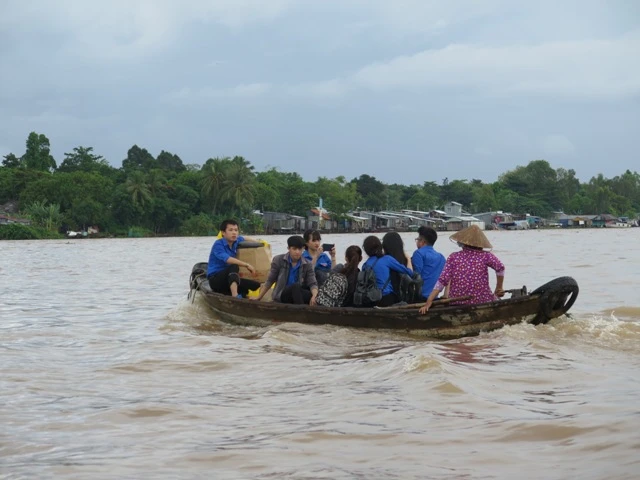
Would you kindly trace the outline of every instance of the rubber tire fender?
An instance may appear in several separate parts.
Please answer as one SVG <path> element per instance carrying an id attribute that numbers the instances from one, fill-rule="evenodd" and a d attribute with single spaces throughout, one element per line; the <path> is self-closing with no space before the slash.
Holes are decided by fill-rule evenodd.
<path id="1" fill-rule="evenodd" d="M 531 292 L 531 295 L 540 295 L 540 311 L 547 320 L 558 317 L 566 313 L 572 307 L 576 300 L 579 292 L 579 286 L 573 277 L 565 276 L 554 279 Z"/>

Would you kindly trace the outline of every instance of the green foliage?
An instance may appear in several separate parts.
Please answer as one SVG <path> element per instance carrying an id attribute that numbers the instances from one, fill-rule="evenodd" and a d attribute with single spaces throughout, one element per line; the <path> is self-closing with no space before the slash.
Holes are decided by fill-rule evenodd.
<path id="1" fill-rule="evenodd" d="M 640 174 L 628 171 L 609 180 L 600 174 L 586 183 L 580 183 L 574 170 L 554 169 L 546 160 L 536 160 L 506 172 L 495 183 L 485 184 L 481 180 L 445 179 L 440 184 L 430 179 L 419 185 L 387 184 L 365 173 L 347 182 L 344 177 L 319 177 L 314 181 L 305 181 L 298 172 L 283 172 L 273 167 L 257 173 L 249 161 L 240 156 L 209 158 L 203 166 L 183 163 L 179 156 L 163 150 L 156 159 L 146 150 L 135 145 L 130 148 L 121 168 L 114 168 L 101 156 L 94 153 L 92 147 L 78 146 L 67 154 L 58 169 L 50 153 L 49 140 L 44 135 L 31 132 L 26 142 L 27 152 L 21 157 L 11 154 L 5 155 L 0 172 L 0 204 L 18 201 L 33 219 L 34 228 L 55 230 L 60 225 L 76 231 L 95 224 L 110 235 L 154 235 L 158 234 L 215 235 L 220 221 L 229 217 L 239 219 L 244 232 L 260 233 L 262 226 L 261 217 L 252 212 L 257 209 L 306 216 L 311 209 L 319 205 L 320 198 L 336 220 L 344 219 L 351 210 L 413 209 L 427 211 L 441 207 L 451 199 L 463 204 L 463 209 L 472 213 L 497 210 L 546 216 L 559 209 L 571 214 L 591 214 L 608 213 L 636 218 L 640 209 Z"/>
<path id="2" fill-rule="evenodd" d="M 63 236 L 57 232 L 38 227 L 19 224 L 9 224 L 7 225 L 0 225 L 0 240 L 18 240 L 41 239 L 54 239 L 63 238 Z"/>
<path id="3" fill-rule="evenodd" d="M 491 185 L 485 183 L 484 185 L 477 187 L 473 190 L 473 203 L 474 207 L 473 212 L 478 213 L 499 210 L 499 205 L 494 190 Z"/>
<path id="4" fill-rule="evenodd" d="M 361 201 L 359 207 L 363 209 L 378 210 L 386 209 L 385 199 L 386 201 L 386 187 L 382 182 L 378 181 L 375 177 L 364 174 L 358 178 L 351 181 L 356 185 L 356 191 L 360 197 Z"/>
<path id="5" fill-rule="evenodd" d="M 115 188 L 112 198 L 112 214 L 116 223 L 122 227 L 139 223 L 144 216 L 145 212 L 141 205 L 133 202 L 132 196 L 127 190 L 126 185 L 122 184 Z"/>
<path id="6" fill-rule="evenodd" d="M 97 225 L 103 228 L 110 223 L 110 214 L 104 204 L 93 198 L 86 198 L 84 199 L 76 199 L 65 213 L 64 218 L 65 222 L 70 225 L 75 225 L 85 231 L 88 226 Z"/>
<path id="7" fill-rule="evenodd" d="M 200 236 L 217 235 L 217 228 L 211 216 L 205 213 L 200 213 L 189 218 L 182 224 L 178 231 L 180 235 L 189 236 Z"/>
<path id="8" fill-rule="evenodd" d="M 18 197 L 18 193 L 16 186 L 16 169 L 12 168 L 0 168 L 0 204 L 6 203 L 8 201 L 14 199 Z"/>
<path id="9" fill-rule="evenodd" d="M 26 143 L 26 151 L 22 159 L 25 167 L 30 169 L 48 172 L 51 172 L 56 169 L 56 163 L 53 157 L 50 153 L 50 143 L 48 138 L 43 134 L 38 134 L 35 132 L 31 132 L 28 137 Z"/>
<path id="10" fill-rule="evenodd" d="M 262 193 L 269 190 L 276 193 L 276 201 L 271 208 L 264 206 L 264 211 L 279 211 L 302 216 L 306 216 L 310 209 L 317 206 L 320 198 L 315 191 L 313 184 L 305 182 L 298 173 L 281 172 L 274 168 L 272 168 L 264 172 L 261 172 L 256 175 L 256 181 L 268 188 L 260 187 Z M 263 204 L 259 203 L 257 206 L 262 208 Z"/>
<path id="11" fill-rule="evenodd" d="M 148 171 L 159 166 L 156 160 L 146 149 L 138 147 L 137 145 L 133 145 L 127 152 L 127 158 L 122 161 L 122 170 L 128 174 L 135 170 Z"/>
<path id="12" fill-rule="evenodd" d="M 20 198 L 24 190 L 38 180 L 45 177 L 49 177 L 49 174 L 39 171 L 21 168 L 0 168 L 0 203 L 4 203 L 10 200 L 16 200 Z"/>
<path id="13" fill-rule="evenodd" d="M 134 205 L 140 205 L 144 207 L 145 203 L 149 202 L 152 197 L 150 186 L 147 182 L 147 178 L 143 172 L 139 170 L 133 170 L 125 182 L 125 189 L 131 196 L 131 200 Z"/>
<path id="14" fill-rule="evenodd" d="M 59 204 L 53 204 L 47 205 L 44 201 L 40 202 L 36 201 L 27 206 L 25 210 L 26 215 L 30 218 L 35 225 L 42 227 L 49 231 L 57 231 L 61 223 L 62 216 L 61 216 Z"/>
<path id="15" fill-rule="evenodd" d="M 262 221 L 262 215 L 252 214 L 247 218 L 242 220 L 242 229 L 244 233 L 253 234 L 260 234 L 264 233 L 264 229 Z"/>
<path id="16" fill-rule="evenodd" d="M 314 190 L 319 197 L 323 199 L 325 208 L 333 213 L 337 221 L 346 218 L 347 213 L 353 209 L 358 197 L 356 186 L 354 183 L 347 183 L 343 176 L 333 179 L 329 179 L 325 177 L 321 177 L 316 181 Z"/>
<path id="17" fill-rule="evenodd" d="M 154 232 L 151 231 L 142 227 L 136 226 L 132 227 L 130 227 L 127 234 L 128 237 L 134 238 L 149 237 L 154 236 Z"/>
<path id="18" fill-rule="evenodd" d="M 21 161 L 17 156 L 12 153 L 9 153 L 3 157 L 2 166 L 8 168 L 19 168 L 21 165 Z"/>
<path id="19" fill-rule="evenodd" d="M 251 212 L 255 201 L 256 187 L 256 179 L 253 166 L 242 157 L 237 156 L 232 158 L 210 158 L 202 167 L 201 188 L 203 203 L 214 215 L 221 212 L 228 212 L 240 216 Z"/>
<path id="20" fill-rule="evenodd" d="M 73 148 L 73 152 L 64 154 L 65 158 L 58 168 L 57 172 L 64 173 L 69 173 L 81 171 L 89 173 L 93 172 L 105 176 L 115 176 L 115 169 L 109 165 L 107 161 L 102 156 L 93 154 L 93 147 L 86 147 L 80 146 Z"/>
<path id="21" fill-rule="evenodd" d="M 530 201 L 525 203 L 536 209 L 525 213 L 543 216 L 548 216 L 553 210 L 559 210 L 563 208 L 563 197 L 558 180 L 558 173 L 544 160 L 536 160 L 531 162 L 525 167 L 520 166 L 502 175 L 499 180 L 505 188 L 514 192 L 522 197 L 528 197 Z M 572 181 L 571 172 L 562 171 L 563 183 L 570 186 Z M 522 203 L 521 208 L 527 208 Z"/>
<path id="22" fill-rule="evenodd" d="M 473 200 L 473 187 L 465 180 L 454 180 L 450 182 L 446 180 L 440 188 L 440 196 L 443 204 L 449 201 L 455 201 L 461 204 L 467 208 L 469 208 Z"/>
<path id="23" fill-rule="evenodd" d="M 280 196 L 275 188 L 270 185 L 258 181 L 255 186 L 255 206 L 262 211 L 280 211 Z"/>
<path id="24" fill-rule="evenodd" d="M 156 160 L 157 167 L 170 172 L 179 173 L 186 171 L 186 168 L 179 156 L 162 150 L 158 156 Z"/>
<path id="25" fill-rule="evenodd" d="M 254 201 L 254 195 L 255 189 L 254 184 L 255 180 L 255 176 L 251 170 L 241 163 L 234 162 L 226 169 L 223 182 L 219 190 L 219 197 L 223 204 L 232 211 L 243 213 L 251 211 Z"/>

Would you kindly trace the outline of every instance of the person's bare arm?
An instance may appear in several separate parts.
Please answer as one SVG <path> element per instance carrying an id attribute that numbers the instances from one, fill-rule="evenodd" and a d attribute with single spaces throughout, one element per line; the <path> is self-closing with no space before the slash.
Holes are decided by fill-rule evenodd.
<path id="1" fill-rule="evenodd" d="M 424 306 L 420 308 L 419 312 L 421 313 L 419 314 L 423 314 L 427 313 L 437 295 L 439 294 L 440 290 L 436 289 L 434 289 L 429 296 Z"/>
<path id="2" fill-rule="evenodd" d="M 233 264 L 238 265 L 238 266 L 247 268 L 252 275 L 256 275 L 256 270 L 254 266 L 246 262 L 240 260 L 234 257 L 229 257 L 226 262 L 228 264 Z"/>
<path id="3" fill-rule="evenodd" d="M 504 279 L 504 275 L 498 275 L 497 277 L 497 281 L 496 288 L 494 292 L 496 296 L 501 297 L 503 297 L 505 293 L 503 287 Z"/>

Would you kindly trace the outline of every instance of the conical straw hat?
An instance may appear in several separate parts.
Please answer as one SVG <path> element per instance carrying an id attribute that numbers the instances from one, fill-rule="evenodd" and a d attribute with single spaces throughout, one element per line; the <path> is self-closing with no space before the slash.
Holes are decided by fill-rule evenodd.
<path id="1" fill-rule="evenodd" d="M 485 249 L 492 249 L 493 247 L 483 232 L 477 225 L 472 225 L 450 236 L 451 241 L 474 247 Z"/>

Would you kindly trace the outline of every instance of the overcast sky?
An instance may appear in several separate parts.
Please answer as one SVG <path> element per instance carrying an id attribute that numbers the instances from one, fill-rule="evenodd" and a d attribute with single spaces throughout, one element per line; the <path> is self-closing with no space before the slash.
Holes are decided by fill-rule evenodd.
<path id="1" fill-rule="evenodd" d="M 386 183 L 414 184 L 446 178 L 493 181 L 502 173 L 536 159 L 546 159 L 555 168 L 573 168 L 583 182 L 600 172 L 609 178 L 640 167 L 640 3 L 633 0 L 530 1 L 376 0 L 131 0 L 102 2 L 85 0 L 0 0 L 0 155 L 24 153 L 26 136 L 32 131 L 48 135 L 58 165 L 74 146 L 91 146 L 117 168 L 134 143 L 156 155 L 163 149 L 179 155 L 185 163 L 201 164 L 210 157 L 242 155 L 260 171 L 271 167 L 298 172 L 307 180 L 344 175 L 348 180 L 365 172 Z"/>

